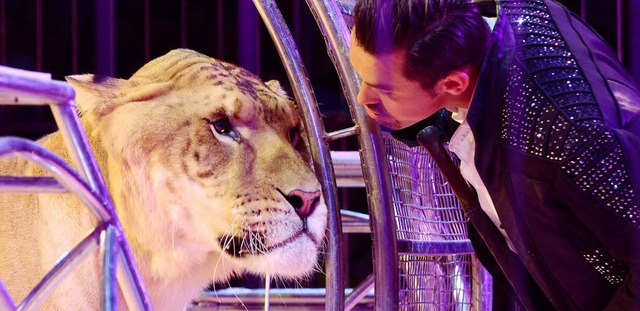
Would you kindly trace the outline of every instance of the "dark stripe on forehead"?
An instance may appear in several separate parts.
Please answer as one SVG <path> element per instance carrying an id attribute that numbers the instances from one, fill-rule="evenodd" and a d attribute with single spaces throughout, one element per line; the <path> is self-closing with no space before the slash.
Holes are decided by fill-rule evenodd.
<path id="1" fill-rule="evenodd" d="M 181 58 L 177 58 L 172 60 L 172 61 L 173 62 L 166 66 L 166 72 L 170 72 L 174 70 L 175 68 L 176 67 L 181 64 L 181 62 L 185 59 Z"/>
<path id="2" fill-rule="evenodd" d="M 202 64 L 202 62 L 200 61 L 192 61 L 181 67 L 176 71 L 169 77 L 169 80 L 173 80 L 176 76 L 177 74 L 185 72 L 192 67 Z M 169 70 L 168 72 L 170 72 Z"/>
<path id="3" fill-rule="evenodd" d="M 244 107 L 242 107 L 243 104 L 241 100 L 237 98 L 236 99 L 231 108 L 232 110 L 228 112 L 231 116 L 235 118 L 239 118 L 240 117 L 240 113 Z"/>
<path id="4" fill-rule="evenodd" d="M 271 124 L 282 123 L 283 120 L 292 121 L 290 122 L 294 123 L 289 125 L 295 125 L 297 123 L 296 119 L 291 119 L 296 117 L 296 110 L 292 103 L 292 102 L 277 95 L 272 92 L 268 92 L 264 90 L 260 90 L 259 92 L 262 107 L 265 107 L 262 110 L 265 121 Z M 283 105 L 292 105 L 288 107 Z M 290 124 L 287 121 L 285 124 Z"/>
<path id="5" fill-rule="evenodd" d="M 214 111 L 209 112 L 207 117 L 210 122 L 216 121 L 218 119 L 227 116 L 231 116 L 238 113 L 238 109 L 237 108 L 233 111 L 229 111 L 224 107 L 216 107 Z"/>

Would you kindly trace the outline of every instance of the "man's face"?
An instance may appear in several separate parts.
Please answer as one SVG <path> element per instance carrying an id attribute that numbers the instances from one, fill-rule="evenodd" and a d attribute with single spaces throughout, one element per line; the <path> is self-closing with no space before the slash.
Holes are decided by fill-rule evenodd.
<path id="1" fill-rule="evenodd" d="M 350 53 L 350 62 L 361 78 L 362 82 L 357 98 L 358 102 L 364 105 L 367 114 L 381 125 L 390 129 L 396 130 L 408 127 L 428 117 L 444 106 L 435 92 L 431 90 L 426 90 L 416 81 L 411 81 L 405 77 L 402 70 L 404 59 L 402 52 L 397 51 L 390 54 L 377 56 L 369 54 L 358 44 L 353 31 L 351 36 Z"/>

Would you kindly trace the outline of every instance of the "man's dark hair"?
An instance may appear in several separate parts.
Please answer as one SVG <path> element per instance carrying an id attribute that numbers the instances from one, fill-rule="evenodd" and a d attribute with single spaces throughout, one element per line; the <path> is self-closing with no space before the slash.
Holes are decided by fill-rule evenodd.
<path id="1" fill-rule="evenodd" d="M 470 0 L 359 0 L 354 9 L 354 24 L 357 40 L 367 53 L 374 55 L 382 55 L 403 49 L 406 53 L 404 73 L 408 79 L 419 81 L 425 89 L 432 89 L 436 83 L 454 70 L 467 66 L 480 69 L 488 47 L 490 31 L 479 10 Z"/>

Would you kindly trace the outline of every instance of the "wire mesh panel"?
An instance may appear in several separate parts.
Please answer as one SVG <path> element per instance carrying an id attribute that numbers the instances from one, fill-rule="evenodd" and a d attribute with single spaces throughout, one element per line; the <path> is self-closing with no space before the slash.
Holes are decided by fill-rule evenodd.
<path id="1" fill-rule="evenodd" d="M 472 254 L 464 255 L 427 256 L 415 255 L 403 255 L 399 256 L 400 274 L 400 310 L 472 310 L 473 303 L 472 298 L 471 276 Z"/>
<path id="2" fill-rule="evenodd" d="M 396 216 L 396 229 L 399 246 L 400 298 L 400 310 L 485 310 L 490 302 L 486 300 L 482 294 L 488 284 L 484 279 L 488 276 L 474 257 L 470 242 L 467 237 L 466 223 L 461 205 L 443 176 L 426 150 L 421 147 L 410 147 L 385 134 L 384 141 L 390 169 L 393 195 L 393 203 Z"/>
<path id="3" fill-rule="evenodd" d="M 44 146 L 32 140 L 10 136 L 0 137 L 0 158 L 22 158 L 46 172 L 45 176 L 22 175 L 17 171 L 4 171 L 0 177 L 0 192 L 40 194 L 51 193 L 70 193 L 75 195 L 96 219 L 93 230 L 74 247 L 64 253 L 43 276 L 20 275 L 21 279 L 13 276 L 13 284 L 29 284 L 28 277 L 41 278 L 29 292 L 23 293 L 22 302 L 16 306 L 4 285 L 0 280 L 0 310 L 34 310 L 39 308 L 62 281 L 81 265 L 84 260 L 97 251 L 99 266 L 98 274 L 100 297 L 100 305 L 103 310 L 115 310 L 118 306 L 118 285 L 128 307 L 132 310 L 151 310 L 150 303 L 123 229 L 112 202 L 85 133 L 82 129 L 76 108 L 73 88 L 65 82 L 52 80 L 48 74 L 0 66 L 0 105 L 48 105 L 52 111 L 69 156 L 69 162 Z M 22 209 L 20 203 L 10 200 L 11 204 L 4 205 L 3 224 L 10 228 L 10 237 L 16 235 L 31 240 L 24 232 L 17 233 L 13 230 L 17 227 L 35 229 L 34 222 L 24 222 L 33 219 L 28 216 L 29 209 Z M 4 252 L 19 259 L 23 258 L 9 246 Z M 20 260 L 6 266 L 13 272 L 16 265 L 25 265 L 24 261 Z M 26 211 L 27 214 L 12 214 L 17 211 Z M 12 204 L 18 209 L 10 209 Z M 19 249 L 25 252 L 29 249 Z"/>
<path id="4" fill-rule="evenodd" d="M 460 204 L 433 162 L 425 149 L 421 147 L 412 148 L 385 135 L 385 142 L 392 179 L 393 197 L 393 203 L 395 207 L 398 239 L 407 240 L 423 240 L 427 241 L 440 240 L 463 240 L 467 238 L 464 217 Z"/>
<path id="5" fill-rule="evenodd" d="M 393 199 L 396 214 L 397 232 L 398 239 L 405 240 L 442 241 L 467 239 L 465 220 L 461 206 L 446 181 L 425 149 L 421 147 L 410 147 L 386 135 L 384 139 L 388 157 L 392 179 Z"/>

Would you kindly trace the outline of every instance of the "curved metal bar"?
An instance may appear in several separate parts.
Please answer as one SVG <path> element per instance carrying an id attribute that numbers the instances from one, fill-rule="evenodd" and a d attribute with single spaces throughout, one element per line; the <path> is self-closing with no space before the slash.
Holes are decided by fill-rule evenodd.
<path id="1" fill-rule="evenodd" d="M 50 270 L 19 306 L 17 310 L 21 311 L 38 310 L 38 308 L 60 282 L 75 269 L 75 267 L 99 247 L 99 237 L 104 227 L 100 225 L 67 254 L 57 262 L 53 269 Z"/>
<path id="2" fill-rule="evenodd" d="M 81 126 L 78 116 L 74 101 L 69 101 L 63 105 L 51 105 L 52 112 L 70 154 L 78 170 L 85 176 L 93 191 L 100 194 L 103 199 L 104 204 L 108 207 L 107 210 L 111 216 L 110 222 L 116 229 L 115 234 L 117 237 L 121 258 L 124 264 L 118 265 L 123 267 L 129 271 L 125 275 L 127 279 L 119 279 L 119 284 L 129 283 L 130 286 L 123 287 L 123 293 L 126 298 L 126 302 L 130 309 L 139 311 L 152 309 L 149 298 L 144 288 L 142 279 L 129 244 L 124 234 L 124 230 L 117 215 L 112 201 L 108 193 L 104 179 L 97 164 L 85 133 Z M 133 291 L 125 294 L 125 290 L 131 290 Z"/>
<path id="3" fill-rule="evenodd" d="M 34 78 L 21 76 L 14 74 L 8 74 L 0 73 L 0 93 L 12 94 L 11 101 L 6 104 L 37 105 L 55 104 L 72 100 L 75 96 L 75 91 L 68 83 L 61 81 Z"/>
<path id="4" fill-rule="evenodd" d="M 100 285 L 102 290 L 101 303 L 103 310 L 117 310 L 117 295 L 116 280 L 117 248 L 118 246 L 116 233 L 115 229 L 112 225 L 108 225 L 101 233 L 100 238 L 100 252 L 99 256 L 100 260 Z"/>
<path id="5" fill-rule="evenodd" d="M 118 218 L 92 151 L 80 122 L 74 101 L 75 91 L 73 87 L 64 81 L 51 80 L 48 75 L 40 73 L 14 69 L 0 71 L 0 104 L 35 105 L 49 105 L 59 128 L 72 160 L 77 169 L 77 173 L 73 173 L 66 164 L 60 166 L 61 161 L 56 162 L 55 167 L 50 167 L 35 155 L 29 155 L 24 152 L 18 152 L 19 156 L 34 161 L 54 175 L 62 185 L 69 190 L 76 193 L 80 198 L 103 222 L 107 221 L 115 227 L 115 235 L 117 239 L 120 251 L 120 259 L 124 264 L 117 265 L 127 270 L 124 277 L 118 281 L 122 284 L 130 284 L 123 291 L 129 307 L 135 310 L 150 310 L 151 306 L 131 251 Z M 39 179 L 37 187 L 56 192 L 62 189 L 49 180 Z M 10 186 L 0 183 L 0 189 L 19 188 L 22 179 Z M 15 153 L 8 149 L 6 144 L 0 143 L 0 153 Z M 27 186 L 23 189 L 33 190 L 34 186 Z M 72 178 L 65 182 L 65 178 L 70 176 Z"/>
<path id="6" fill-rule="evenodd" d="M 16 310 L 16 306 L 1 280 L 0 281 L 0 310 L 5 311 L 12 311 Z"/>
<path id="7" fill-rule="evenodd" d="M 0 137 L 0 158 L 13 154 L 27 160 L 31 161 L 42 168 L 50 174 L 67 189 L 77 194 L 83 203 L 87 205 L 102 222 L 107 222 L 111 220 L 111 214 L 100 199 L 89 187 L 80 176 L 77 175 L 69 165 L 52 152 L 38 144 L 30 140 L 16 137 Z"/>
<path id="8" fill-rule="evenodd" d="M 376 309 L 383 310 L 397 310 L 399 301 L 399 282 L 395 222 L 395 218 L 391 196 L 391 181 L 384 146 L 378 125 L 369 118 L 361 105 L 357 104 L 357 97 L 360 81 L 359 77 L 351 66 L 348 57 L 349 41 L 350 33 L 335 2 L 330 0 L 306 0 L 324 36 L 330 56 L 338 73 L 351 113 L 360 129 L 359 141 L 363 160 L 363 168 L 369 201 L 369 207 L 371 219 L 375 279 Z"/>
<path id="9" fill-rule="evenodd" d="M 35 193 L 69 193 L 55 178 L 49 177 L 29 177 L 25 176 L 21 177 L 5 176 L 0 176 L 0 192 L 12 192 Z"/>
<path id="10" fill-rule="evenodd" d="M 119 236 L 120 244 L 120 257 L 122 257 L 123 264 L 119 264 L 118 267 L 122 266 L 127 273 L 123 275 L 127 278 L 122 278 L 118 279 L 123 294 L 130 310 L 134 311 L 153 310 L 147 292 L 144 288 L 141 276 L 130 248 L 129 244 L 124 236 Z M 118 223 L 118 232 L 124 233 L 122 226 Z M 125 294 L 125 290 L 130 290 L 131 292 Z M 123 284 L 128 284 L 125 288 L 122 287 Z"/>
<path id="11" fill-rule="evenodd" d="M 369 215 L 361 213 L 343 209 L 341 212 L 341 216 L 343 223 L 343 233 L 371 233 L 371 229 L 369 225 L 370 221 Z"/>
<path id="12" fill-rule="evenodd" d="M 141 286 L 141 281 L 139 281 L 139 276 L 135 277 L 133 273 L 137 266 L 132 266 L 133 260 L 130 253 L 126 253 L 123 249 L 123 243 L 121 243 L 117 258 L 116 270 L 118 283 L 126 303 L 130 310 L 140 311 L 147 310 L 151 310 L 151 306 L 146 295 L 146 291 Z M 142 292 L 145 296 L 141 295 Z"/>
<path id="13" fill-rule="evenodd" d="M 86 178 L 92 190 L 102 195 L 104 204 L 108 207 L 107 211 L 111 214 L 111 223 L 115 226 L 121 252 L 122 259 L 125 263 L 124 267 L 129 270 L 126 280 L 120 280 L 120 285 L 124 281 L 132 283 L 130 287 L 125 287 L 134 291 L 126 295 L 131 299 L 126 300 L 129 307 L 134 310 L 151 310 L 151 305 L 147 293 L 143 286 L 143 282 L 134 259 L 132 252 L 124 234 L 124 230 L 117 215 L 102 175 L 93 155 L 93 152 L 89 144 L 85 133 L 81 126 L 75 106 L 75 102 L 70 100 L 66 104 L 54 105 L 51 106 L 52 112 L 68 150 L 74 162 L 78 169 Z"/>
<path id="14" fill-rule="evenodd" d="M 359 128 L 358 126 L 354 126 L 352 127 L 332 132 L 327 134 L 327 139 L 330 141 L 336 140 L 342 138 L 349 137 L 355 135 L 359 133 Z"/>
<path id="15" fill-rule="evenodd" d="M 103 196 L 108 193 L 106 189 L 105 184 L 97 164 L 94 159 L 92 150 L 90 147 L 83 129 L 81 127 L 74 101 L 70 100 L 65 103 L 57 105 L 51 105 L 52 112 L 60 133 L 66 145 L 73 163 L 75 165 L 78 172 L 85 180 L 93 191 Z"/>
<path id="16" fill-rule="evenodd" d="M 0 137 L 0 158 L 14 154 L 26 160 L 30 160 L 44 169 L 54 177 L 66 189 L 76 194 L 85 205 L 104 223 L 110 223 L 117 228 L 116 235 L 118 239 L 123 260 L 126 264 L 122 266 L 130 271 L 126 274 L 127 281 L 133 284 L 124 288 L 135 291 L 125 295 L 129 307 L 135 310 L 150 310 L 151 306 L 135 263 L 130 248 L 118 219 L 115 215 L 115 211 L 109 197 L 104 195 L 97 195 L 84 181 L 69 165 L 47 149 L 30 140 L 16 137 Z"/>
<path id="17" fill-rule="evenodd" d="M 265 290 L 262 288 L 253 289 L 234 287 L 223 289 L 219 289 L 214 292 L 210 291 L 203 292 L 198 298 L 194 300 L 194 305 L 187 310 L 209 311 L 214 310 L 262 310 L 265 294 Z M 325 288 L 270 288 L 272 310 L 319 310 L 324 306 L 326 293 Z M 373 293 L 367 293 L 364 298 L 360 299 L 358 303 L 358 309 L 365 310 L 371 310 L 370 306 L 373 305 Z M 344 291 L 348 293 L 352 291 L 348 289 Z"/>
<path id="18" fill-rule="evenodd" d="M 328 209 L 328 229 L 327 242 L 328 250 L 325 258 L 327 291 L 326 310 L 342 310 L 344 306 L 344 290 L 345 268 L 341 260 L 343 252 L 342 233 L 342 228 L 335 185 L 335 178 L 332 166 L 329 148 L 326 139 L 326 133 L 317 107 L 317 103 L 307 74 L 290 32 L 277 6 L 273 0 L 253 0 L 264 22 L 278 51 L 292 86 L 295 97 L 302 110 L 304 122 L 306 128 L 315 171 L 319 177 Z"/>
<path id="19" fill-rule="evenodd" d="M 375 275 L 371 274 L 360 283 L 347 297 L 345 301 L 345 311 L 349 311 L 356 307 L 359 301 L 361 301 L 370 291 L 374 286 L 374 276 Z"/>

